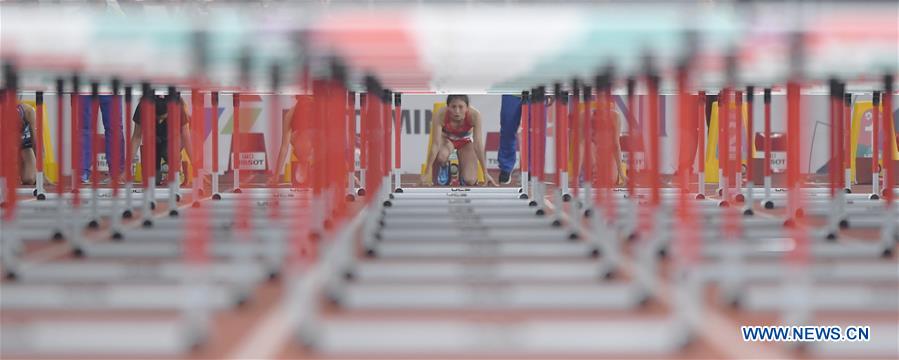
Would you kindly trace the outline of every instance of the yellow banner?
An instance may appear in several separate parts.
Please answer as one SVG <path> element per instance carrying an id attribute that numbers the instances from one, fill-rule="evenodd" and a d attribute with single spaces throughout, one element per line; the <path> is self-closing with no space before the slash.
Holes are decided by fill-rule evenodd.
<path id="1" fill-rule="evenodd" d="M 857 177 L 856 172 L 856 157 L 873 157 L 872 146 L 880 145 L 873 140 L 873 103 L 870 101 L 858 101 L 853 107 L 851 123 L 850 154 L 850 159 L 852 182 L 856 182 Z M 899 158 L 899 150 L 897 150 L 896 136 L 883 136 L 887 133 L 881 128 L 880 130 L 881 136 L 891 143 L 894 158 Z M 881 105 L 881 116 L 883 116 L 883 109 Z M 883 165 L 882 160 L 879 163 Z M 883 159 L 883 154 L 880 158 Z"/>
<path id="2" fill-rule="evenodd" d="M 718 130 L 719 126 L 718 111 L 718 102 L 713 102 L 711 106 L 711 112 L 709 125 L 707 129 L 707 140 L 705 158 L 705 181 L 708 183 L 715 183 L 719 181 L 719 177 L 718 170 L 719 166 L 718 147 Z M 742 104 L 744 135 L 748 128 L 748 107 L 746 102 Z M 756 150 L 753 140 L 750 149 L 749 154 L 754 154 Z M 741 163 L 748 166 L 748 159 L 743 155 Z M 731 110 L 736 109 L 736 103 L 730 103 Z M 754 134 L 752 138 L 754 141 Z"/>

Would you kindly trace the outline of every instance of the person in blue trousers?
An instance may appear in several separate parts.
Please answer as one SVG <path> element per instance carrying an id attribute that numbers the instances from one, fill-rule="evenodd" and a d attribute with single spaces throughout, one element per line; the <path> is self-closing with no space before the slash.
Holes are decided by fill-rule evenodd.
<path id="1" fill-rule="evenodd" d="M 82 150 L 82 172 L 81 181 L 89 184 L 91 171 L 93 167 L 92 162 L 96 163 L 96 155 L 92 154 L 92 143 L 93 137 L 91 133 L 91 121 L 93 121 L 93 107 L 90 95 L 85 95 L 81 97 L 82 122 L 81 120 Z M 107 155 L 107 162 L 111 161 L 111 153 L 113 145 L 112 110 L 113 95 L 101 95 L 99 98 L 99 111 L 101 116 L 104 129 L 105 145 L 105 152 Z M 120 137 L 118 150 L 119 158 L 119 174 L 123 174 L 124 154 L 124 142 Z M 118 123 L 121 128 L 121 120 Z M 124 133 L 120 129 L 119 134 Z"/>
<path id="2" fill-rule="evenodd" d="M 500 143 L 497 156 L 500 171 L 499 180 L 500 184 L 507 184 L 511 183 L 511 174 L 514 169 L 518 147 L 517 142 L 517 135 L 520 124 L 521 116 L 521 97 L 512 95 L 502 95 L 500 118 Z"/>

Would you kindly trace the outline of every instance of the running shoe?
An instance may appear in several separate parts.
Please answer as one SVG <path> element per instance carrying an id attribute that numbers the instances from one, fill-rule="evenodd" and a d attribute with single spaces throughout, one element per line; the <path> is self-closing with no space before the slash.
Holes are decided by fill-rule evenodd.
<path id="1" fill-rule="evenodd" d="M 438 185 L 442 185 L 445 186 L 449 184 L 450 173 L 449 166 L 447 165 L 442 165 L 438 170 L 437 177 L 437 181 Z"/>
<path id="2" fill-rule="evenodd" d="M 511 182 L 511 173 L 507 171 L 501 171 L 499 177 L 499 183 L 502 184 L 510 184 Z"/>

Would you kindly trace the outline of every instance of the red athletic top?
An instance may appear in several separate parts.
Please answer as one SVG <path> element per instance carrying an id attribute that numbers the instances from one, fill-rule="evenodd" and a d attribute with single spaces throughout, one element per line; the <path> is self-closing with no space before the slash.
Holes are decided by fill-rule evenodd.
<path id="1" fill-rule="evenodd" d="M 444 120 L 442 130 L 445 138 L 452 142 L 455 148 L 458 148 L 473 141 L 472 134 L 473 125 L 471 119 L 470 112 L 466 112 L 466 115 L 459 127 L 452 126 L 449 117 L 449 111 L 444 111 Z"/>

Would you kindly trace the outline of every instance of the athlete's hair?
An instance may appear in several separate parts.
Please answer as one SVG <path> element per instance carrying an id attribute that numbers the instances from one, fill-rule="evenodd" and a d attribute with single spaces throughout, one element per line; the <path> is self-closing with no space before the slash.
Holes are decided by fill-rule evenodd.
<path id="1" fill-rule="evenodd" d="M 469 98 L 467 95 L 461 94 L 452 94 L 447 97 L 446 101 L 446 105 L 449 106 L 453 100 L 459 100 L 463 101 L 468 107 L 470 104 Z"/>
<path id="2" fill-rule="evenodd" d="M 168 103 L 169 95 L 154 95 L 151 100 L 152 104 L 151 106 L 154 108 L 155 116 L 157 118 L 167 114 L 168 112 Z M 134 112 L 133 117 L 136 121 L 140 121 L 143 108 L 143 103 L 141 102 Z"/>

